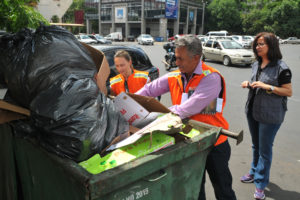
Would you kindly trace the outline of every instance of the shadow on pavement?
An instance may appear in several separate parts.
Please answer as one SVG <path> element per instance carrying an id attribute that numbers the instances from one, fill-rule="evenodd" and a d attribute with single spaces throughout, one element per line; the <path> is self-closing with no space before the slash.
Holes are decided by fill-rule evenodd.
<path id="1" fill-rule="evenodd" d="M 299 200 L 300 198 L 300 194 L 299 192 L 284 190 L 277 185 L 273 183 L 270 182 L 265 190 L 266 197 L 271 198 L 275 200 L 281 200 L 285 199 L 292 200 Z"/>

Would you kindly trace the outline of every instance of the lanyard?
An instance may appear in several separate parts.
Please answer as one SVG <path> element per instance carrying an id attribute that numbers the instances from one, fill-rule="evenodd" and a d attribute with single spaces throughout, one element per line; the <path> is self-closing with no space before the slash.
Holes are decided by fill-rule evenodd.
<path id="1" fill-rule="evenodd" d="M 127 94 L 129 91 L 128 84 L 126 80 L 124 81 L 125 91 Z"/>

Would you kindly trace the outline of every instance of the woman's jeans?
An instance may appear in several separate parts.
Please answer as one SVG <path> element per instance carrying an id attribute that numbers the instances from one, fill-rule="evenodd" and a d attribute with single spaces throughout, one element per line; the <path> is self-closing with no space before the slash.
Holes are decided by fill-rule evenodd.
<path id="1" fill-rule="evenodd" d="M 256 188 L 263 189 L 268 185 L 269 181 L 269 177 L 272 159 L 272 149 L 273 143 L 275 136 L 281 125 L 282 124 L 272 124 L 262 123 L 257 121 L 252 117 L 252 113 L 248 111 L 247 117 L 249 129 L 252 137 L 253 160 L 251 166 L 250 175 L 254 175 L 254 181 Z"/>

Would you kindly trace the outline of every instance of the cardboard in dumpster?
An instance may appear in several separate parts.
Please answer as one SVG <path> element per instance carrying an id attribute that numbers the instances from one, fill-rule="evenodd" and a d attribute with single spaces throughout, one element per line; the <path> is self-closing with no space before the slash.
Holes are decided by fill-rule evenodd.
<path id="1" fill-rule="evenodd" d="M 161 132 L 165 134 L 172 134 L 177 133 L 182 130 L 183 123 L 182 122 L 180 117 L 172 113 L 168 113 L 158 118 L 143 128 L 133 134 L 127 138 L 115 144 L 112 144 L 106 151 L 110 151 L 133 143 L 139 139 L 143 136 L 150 133 L 150 134 L 158 132 Z"/>
<path id="2" fill-rule="evenodd" d="M 98 69 L 98 73 L 96 75 L 96 79 L 97 85 L 101 92 L 107 95 L 106 81 L 108 78 L 110 74 L 110 68 L 107 60 L 103 52 L 100 51 L 82 42 L 81 43 L 82 45 L 86 47 L 86 48 L 90 53 L 92 58 L 96 65 Z"/>
<path id="3" fill-rule="evenodd" d="M 6 123 L 9 122 L 20 119 L 24 119 L 30 116 L 30 110 L 10 103 L 4 100 L 5 95 L 7 91 L 7 89 L 5 88 L 0 90 L 0 124 Z M 110 73 L 110 69 L 107 61 L 103 53 L 96 49 L 84 43 L 81 43 L 90 53 L 93 60 L 98 68 L 98 72 L 96 76 L 97 86 L 99 87 L 100 91 L 106 95 L 107 95 L 106 82 L 107 78 L 108 78 Z M 100 77 L 102 78 L 97 78 Z"/>
<path id="4" fill-rule="evenodd" d="M 124 117 L 129 123 L 131 125 L 135 126 L 145 119 L 149 114 L 151 112 L 156 112 L 167 113 L 171 111 L 163 105 L 153 97 L 149 97 L 128 93 L 121 92 L 114 100 L 114 103 L 117 110 L 119 110 Z"/>
<path id="5" fill-rule="evenodd" d="M 181 119 L 177 116 L 171 113 L 169 109 L 167 108 L 154 98 L 152 97 L 143 96 L 130 93 L 120 93 L 122 94 L 119 98 L 115 104 L 116 108 L 119 108 L 119 111 L 121 111 L 124 109 L 126 113 L 129 110 L 127 105 L 130 103 L 129 108 L 134 109 L 134 112 L 129 111 L 129 112 L 138 114 L 140 108 L 144 109 L 149 113 L 151 112 L 170 113 L 169 115 L 163 116 L 149 124 L 141 129 L 136 129 L 134 133 L 130 136 L 123 140 L 117 139 L 110 144 L 102 153 L 106 151 L 110 151 L 133 143 L 143 136 L 143 135 L 157 131 L 167 134 L 176 133 L 181 130 L 182 123 Z M 126 97 L 125 99 L 122 97 Z"/>
<path id="6" fill-rule="evenodd" d="M 182 121 L 180 117 L 170 112 L 170 110 L 163 105 L 153 97 L 149 97 L 128 93 L 120 93 L 122 94 L 119 98 L 119 100 L 115 101 L 116 108 L 123 114 L 122 112 L 128 113 L 127 111 L 132 114 L 125 117 L 129 121 L 133 115 L 139 115 L 140 110 L 143 109 L 143 114 L 145 110 L 148 114 L 151 112 L 156 112 L 167 113 L 160 117 L 141 129 L 135 132 L 135 133 L 123 140 L 119 140 L 116 142 L 110 144 L 106 149 L 106 151 L 111 151 L 117 148 L 121 148 L 122 147 L 133 143 L 142 137 L 143 135 L 151 133 L 160 132 L 167 134 L 171 134 L 178 133 L 188 138 L 192 138 L 201 134 L 201 131 L 193 127 L 191 130 L 185 130 L 184 128 L 185 126 Z M 143 117 L 143 115 L 140 115 L 141 120 Z M 133 111 L 129 109 L 133 109 Z"/>
<path id="7" fill-rule="evenodd" d="M 145 108 L 138 103 L 132 98 L 126 94 L 127 93 L 122 92 L 114 99 L 114 103 L 117 110 L 120 111 L 123 116 L 129 123 L 131 125 L 135 126 L 145 119 L 149 113 Z"/>
<path id="8" fill-rule="evenodd" d="M 29 116 L 30 115 L 30 111 L 21 107 L 14 105 L 3 100 L 6 94 L 7 90 L 7 88 L 1 88 L 0 91 L 0 124 L 20 119 L 23 119 Z"/>
<path id="9" fill-rule="evenodd" d="M 3 100 L 0 100 L 0 124 L 6 123 L 12 121 L 20 119 L 24 119 L 30 116 L 30 111 L 27 109 L 23 108 L 19 106 L 14 105 Z"/>
<path id="10" fill-rule="evenodd" d="M 86 161 L 80 162 L 82 163 L 78 163 L 89 172 L 93 174 L 97 174 L 112 168 L 123 164 L 135 159 L 153 152 L 155 152 L 167 147 L 175 144 L 175 140 L 173 137 L 166 135 L 162 133 L 157 133 L 152 135 L 152 142 L 149 134 L 144 136 L 134 143 L 129 145 L 113 151 L 102 158 L 97 154 L 92 157 Z"/>

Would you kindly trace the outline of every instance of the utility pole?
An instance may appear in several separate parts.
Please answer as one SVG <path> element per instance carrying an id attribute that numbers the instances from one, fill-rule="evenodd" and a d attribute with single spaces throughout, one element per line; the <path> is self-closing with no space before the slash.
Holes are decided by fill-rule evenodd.
<path id="1" fill-rule="evenodd" d="M 99 35 L 103 35 L 101 33 L 101 0 L 98 0 L 98 29 Z"/>
<path id="2" fill-rule="evenodd" d="M 201 35 L 205 34 L 204 33 L 204 23 L 205 9 L 205 0 L 202 0 L 202 5 L 203 9 L 202 14 L 202 22 Z"/>

